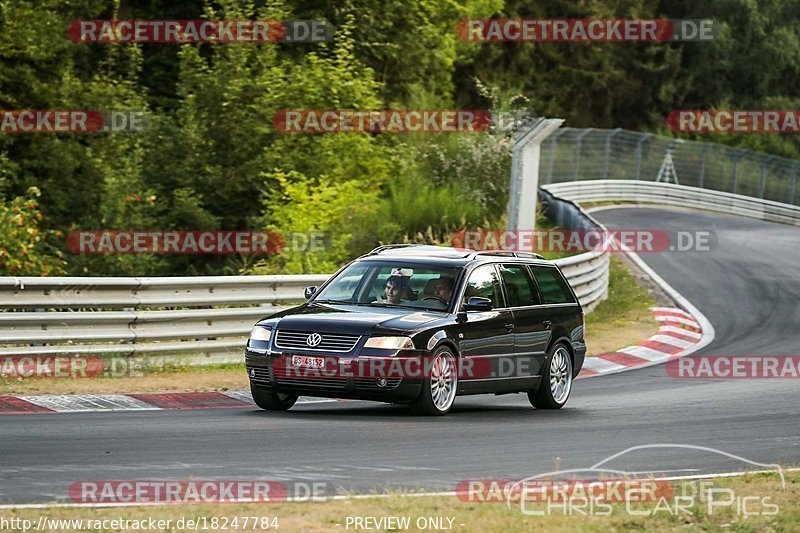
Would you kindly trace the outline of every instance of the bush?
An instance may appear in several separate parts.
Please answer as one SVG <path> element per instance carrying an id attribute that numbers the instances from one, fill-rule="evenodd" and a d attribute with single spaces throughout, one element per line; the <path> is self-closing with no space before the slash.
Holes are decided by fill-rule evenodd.
<path id="1" fill-rule="evenodd" d="M 17 197 L 7 204 L 0 203 L 0 227 L 4 228 L 0 235 L 0 275 L 27 276 L 50 276 L 63 275 L 65 263 L 62 254 L 51 243 L 55 238 L 63 236 L 60 231 L 40 230 L 42 215 L 38 208 L 39 188 L 31 187 L 25 196 Z"/>

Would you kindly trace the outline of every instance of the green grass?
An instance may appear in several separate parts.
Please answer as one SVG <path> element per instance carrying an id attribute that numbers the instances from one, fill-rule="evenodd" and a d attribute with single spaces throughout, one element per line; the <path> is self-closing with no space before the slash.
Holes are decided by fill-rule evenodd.
<path id="1" fill-rule="evenodd" d="M 643 314 L 649 315 L 649 309 L 654 306 L 656 302 L 646 289 L 637 283 L 633 275 L 620 258 L 612 255 L 611 259 L 609 277 L 609 297 L 600 303 L 587 317 L 587 324 L 593 324 L 617 320 L 622 316 L 638 315 Z"/>

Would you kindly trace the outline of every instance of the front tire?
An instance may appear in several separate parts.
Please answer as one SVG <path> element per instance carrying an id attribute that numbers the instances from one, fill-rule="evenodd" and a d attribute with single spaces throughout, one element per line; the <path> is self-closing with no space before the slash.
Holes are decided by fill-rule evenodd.
<path id="1" fill-rule="evenodd" d="M 251 385 L 251 393 L 256 405 L 262 409 L 273 411 L 285 411 L 291 408 L 298 399 L 298 395 L 293 395 L 280 393 L 276 393 L 264 390 Z"/>
<path id="2" fill-rule="evenodd" d="M 442 416 L 448 413 L 455 399 L 458 381 L 457 360 L 452 351 L 444 345 L 436 350 L 431 359 L 430 369 L 423 380 L 420 396 L 411 405 L 412 411 L 418 414 L 430 416 Z"/>
<path id="3" fill-rule="evenodd" d="M 556 344 L 546 358 L 539 388 L 535 391 L 528 391 L 528 397 L 532 405 L 538 409 L 559 409 L 565 405 L 571 392 L 573 367 L 571 355 L 566 346 L 562 344 Z"/>

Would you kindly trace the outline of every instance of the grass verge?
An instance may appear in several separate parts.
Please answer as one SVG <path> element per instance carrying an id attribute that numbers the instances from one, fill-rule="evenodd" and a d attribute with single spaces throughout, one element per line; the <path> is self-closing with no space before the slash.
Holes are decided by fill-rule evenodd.
<path id="1" fill-rule="evenodd" d="M 130 375 L 118 377 L 69 378 L 32 378 L 0 379 L 0 394 L 36 395 L 41 394 L 107 394 L 131 392 L 191 392 L 248 389 L 249 385 L 245 370 L 244 363 L 238 364 L 212 365 L 199 367 L 179 366 L 164 366 L 152 371 L 134 372 Z"/>
<path id="2" fill-rule="evenodd" d="M 596 355 L 613 351 L 643 341 L 658 332 L 658 325 L 649 309 L 657 303 L 652 295 L 636 281 L 635 277 L 619 257 L 612 254 L 609 275 L 609 296 L 587 315 L 586 324 L 586 340 L 588 348 L 588 355 Z"/>
<path id="3" fill-rule="evenodd" d="M 194 530 L 194 526 L 178 528 L 179 519 L 203 521 L 209 526 L 215 516 L 220 527 L 225 522 L 229 531 L 243 530 L 243 517 L 269 517 L 269 522 L 284 531 L 353 531 L 355 518 L 408 517 L 409 528 L 371 527 L 378 531 L 420 531 L 417 521 L 431 517 L 443 519 L 443 524 L 455 531 L 505 532 L 510 531 L 583 531 L 604 533 L 630 531 L 727 531 L 748 532 L 771 531 L 796 531 L 800 520 L 800 473 L 787 471 L 785 492 L 777 474 L 752 474 L 735 478 L 713 479 L 711 487 L 685 481 L 675 486 L 675 494 L 658 502 L 631 504 L 629 508 L 641 514 L 630 514 L 625 503 L 610 504 L 610 511 L 577 512 L 554 505 L 549 515 L 535 516 L 522 513 L 519 504 L 465 502 L 455 497 L 443 496 L 413 496 L 393 495 L 383 498 L 362 498 L 310 503 L 216 504 L 169 505 L 153 507 L 15 509 L 0 511 L 0 522 L 16 518 L 36 524 L 43 515 L 49 519 L 83 519 L 86 526 L 88 520 L 171 520 L 170 525 L 162 524 L 159 529 L 165 531 Z M 134 531 L 131 527 L 117 527 L 108 522 L 95 529 L 62 528 L 58 531 Z M 712 496 L 714 504 L 709 512 L 708 488 L 725 490 Z M 682 508 L 676 507 L 675 495 L 692 498 L 681 502 Z M 239 528 L 232 527 L 234 517 L 239 517 Z M 545 509 L 546 504 L 536 504 L 535 509 Z"/>

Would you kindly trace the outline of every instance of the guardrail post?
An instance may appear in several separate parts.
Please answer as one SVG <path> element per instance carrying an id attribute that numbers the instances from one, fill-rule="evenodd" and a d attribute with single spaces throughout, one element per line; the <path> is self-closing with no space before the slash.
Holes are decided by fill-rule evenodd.
<path id="1" fill-rule="evenodd" d="M 537 118 L 527 131 L 523 132 L 518 136 L 513 148 L 511 179 L 509 190 L 508 225 L 509 229 L 518 230 L 534 230 L 536 205 L 538 195 L 539 175 L 539 167 L 541 151 L 541 143 L 565 121 L 561 119 L 553 119 Z"/>

